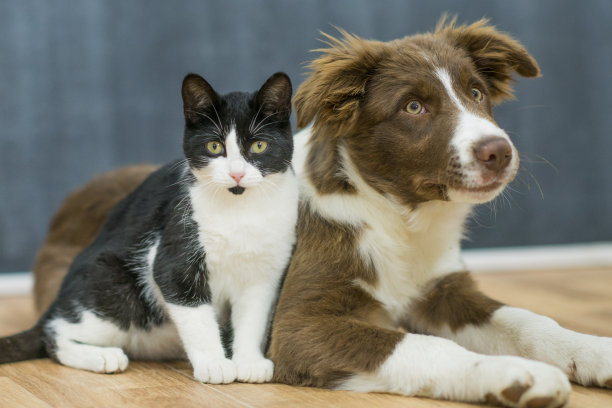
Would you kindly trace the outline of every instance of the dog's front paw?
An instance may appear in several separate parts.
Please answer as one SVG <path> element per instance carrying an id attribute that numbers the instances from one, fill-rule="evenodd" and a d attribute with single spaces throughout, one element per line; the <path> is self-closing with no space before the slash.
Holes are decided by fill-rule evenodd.
<path id="1" fill-rule="evenodd" d="M 236 366 L 233 361 L 225 358 L 204 360 L 193 363 L 194 369 L 194 378 L 200 382 L 214 384 L 226 384 L 235 381 L 236 377 Z"/>
<path id="2" fill-rule="evenodd" d="M 242 358 L 235 358 L 234 360 L 236 365 L 237 373 L 237 380 L 242 382 L 257 383 L 269 382 L 272 378 L 274 366 L 273 361 L 263 358 L 246 359 Z"/>
<path id="3" fill-rule="evenodd" d="M 583 385 L 590 386 L 596 386 L 612 388 L 612 338 L 600 337 L 582 334 L 577 334 L 573 343 L 575 351 L 572 354 L 571 360 L 568 362 L 567 373 L 571 380 Z"/>
<path id="4" fill-rule="evenodd" d="M 507 357 L 490 357 L 479 362 L 475 368 L 477 372 L 472 378 L 477 381 L 481 380 L 481 389 L 485 392 L 484 401 L 490 404 L 511 407 L 546 408 L 561 407 L 568 401 L 571 387 L 565 374 L 557 368 L 546 364 L 515 357 Z"/>

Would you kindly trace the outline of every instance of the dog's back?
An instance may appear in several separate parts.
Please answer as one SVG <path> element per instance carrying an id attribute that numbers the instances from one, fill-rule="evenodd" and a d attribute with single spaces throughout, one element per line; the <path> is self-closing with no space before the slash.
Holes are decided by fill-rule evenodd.
<path id="1" fill-rule="evenodd" d="M 105 220 L 110 209 L 139 185 L 157 167 L 150 165 L 135 165 L 121 168 L 99 175 L 82 187 L 68 195 L 62 203 L 52 219 L 47 236 L 37 255 L 33 270 L 35 275 L 34 294 L 35 305 L 38 313 L 42 314 L 54 300 L 64 277 L 75 256 L 94 240 Z"/>

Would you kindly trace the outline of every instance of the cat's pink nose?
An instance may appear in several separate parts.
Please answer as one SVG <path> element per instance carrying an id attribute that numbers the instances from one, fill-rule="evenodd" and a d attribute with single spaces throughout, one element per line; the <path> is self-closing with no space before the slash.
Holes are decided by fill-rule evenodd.
<path id="1" fill-rule="evenodd" d="M 242 178 L 244 177 L 245 173 L 243 172 L 231 172 L 230 175 L 236 182 L 237 183 L 239 183 Z"/>

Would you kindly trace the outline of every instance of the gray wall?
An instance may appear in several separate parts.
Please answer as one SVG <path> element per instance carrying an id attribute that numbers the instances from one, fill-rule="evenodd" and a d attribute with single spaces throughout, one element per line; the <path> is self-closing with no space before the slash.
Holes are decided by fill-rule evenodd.
<path id="1" fill-rule="evenodd" d="M 5 0 L 0 3 L 0 272 L 28 270 L 45 233 L 50 217 L 64 196 L 96 174 L 123 164 L 143 162 L 160 163 L 179 157 L 182 131 L 179 83 L 187 72 L 201 73 L 220 91 L 254 90 L 274 71 L 285 70 L 297 86 L 303 80 L 303 63 L 313 56 L 307 51 L 320 46 L 318 30 L 333 32 L 333 24 L 365 37 L 386 40 L 432 29 L 443 10 L 459 14 L 461 21 L 472 21 L 487 16 L 501 29 L 517 36 L 540 63 L 544 77 L 518 83 L 517 100 L 496 108 L 497 121 L 511 134 L 523 155 L 522 172 L 505 197 L 476 210 L 469 247 L 568 243 L 612 240 L 612 114 L 612 2 L 607 0 L 389 1 L 311 1 L 307 0 L 229 1 L 153 1 Z"/>

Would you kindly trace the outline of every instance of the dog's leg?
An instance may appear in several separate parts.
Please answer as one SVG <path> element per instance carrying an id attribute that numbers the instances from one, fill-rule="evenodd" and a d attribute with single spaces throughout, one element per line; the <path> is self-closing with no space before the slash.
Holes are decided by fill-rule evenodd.
<path id="1" fill-rule="evenodd" d="M 345 381 L 336 388 L 368 392 L 392 392 L 401 394 L 471 402 L 481 402 L 512 407 L 560 407 L 567 401 L 571 389 L 567 379 L 560 370 L 547 364 L 511 356 L 487 356 L 469 351 L 451 341 L 438 337 L 415 334 L 407 334 L 377 371 L 370 373 L 360 373 Z"/>
<path id="2" fill-rule="evenodd" d="M 511 354 L 545 362 L 559 367 L 571 380 L 583 385 L 594 385 L 612 388 L 612 338 L 598 337 L 575 332 L 561 327 L 552 319 L 521 309 L 503 305 L 488 298 L 476 289 L 475 285 L 469 274 L 464 272 L 450 274 L 429 284 L 421 300 L 413 305 L 410 320 L 413 327 L 421 331 L 450 339 L 471 350 L 487 354 Z"/>
<path id="3" fill-rule="evenodd" d="M 420 396 L 468 402 L 487 402 L 512 407 L 559 407 L 567 401 L 570 391 L 569 379 L 557 368 L 543 363 L 510 356 L 488 356 L 472 352 L 449 340 L 439 337 L 410 333 L 406 334 L 372 325 L 347 316 L 328 316 L 276 321 L 277 336 L 273 338 L 271 357 L 276 362 L 274 380 L 279 382 L 325 386 L 340 389 L 367 392 L 390 392 L 413 396 Z"/>

